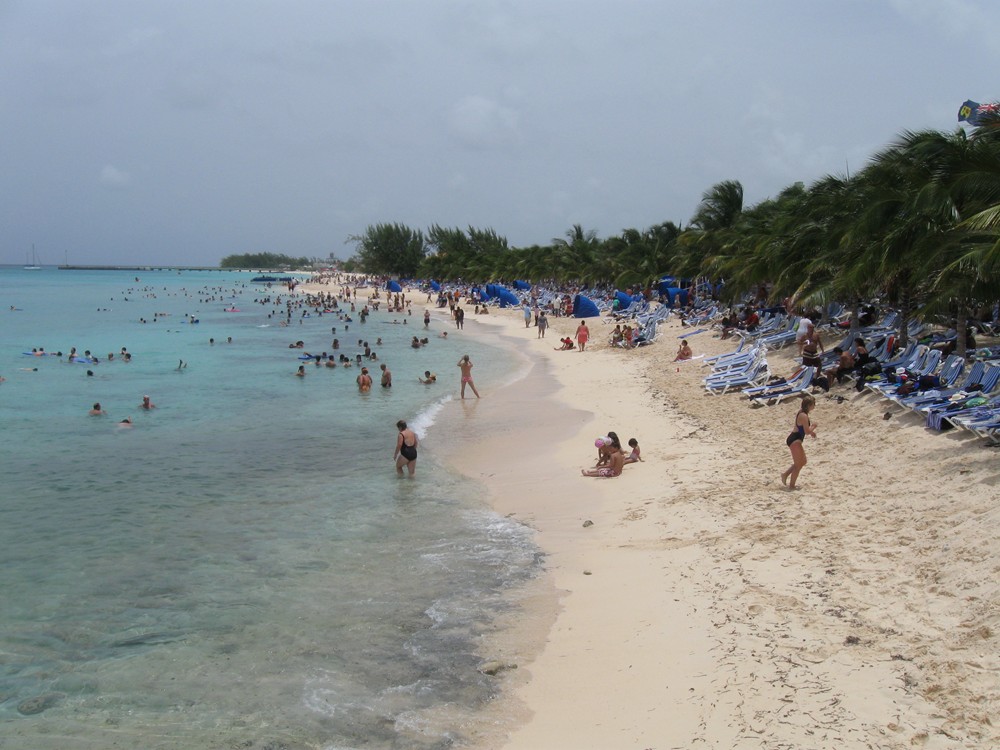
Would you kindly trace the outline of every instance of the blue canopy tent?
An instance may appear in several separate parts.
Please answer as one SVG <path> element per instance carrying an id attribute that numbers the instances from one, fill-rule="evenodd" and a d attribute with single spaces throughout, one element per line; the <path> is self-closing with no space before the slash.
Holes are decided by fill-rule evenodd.
<path id="1" fill-rule="evenodd" d="M 514 285 L 515 288 L 520 291 L 528 291 L 532 288 L 531 284 L 525 281 L 521 280 L 515 280 Z"/>
<path id="2" fill-rule="evenodd" d="M 577 318 L 600 317 L 600 312 L 596 304 L 588 298 L 578 294 L 574 297 L 573 308 L 573 316 Z"/>
<path id="3" fill-rule="evenodd" d="M 490 295 L 499 299 L 501 307 L 515 306 L 519 306 L 520 302 L 516 296 L 511 291 L 500 285 L 491 284 L 487 286 L 487 291 Z"/>
<path id="4" fill-rule="evenodd" d="M 495 296 L 488 291 L 491 285 L 487 285 L 487 288 L 479 287 L 472 287 L 471 293 L 478 294 L 478 298 L 482 301 L 487 301 Z"/>
<path id="5" fill-rule="evenodd" d="M 429 283 L 430 287 L 433 291 L 438 292 L 441 290 L 441 284 L 433 280 L 432 279 Z"/>
<path id="6" fill-rule="evenodd" d="M 663 276 L 658 283 L 657 290 L 660 296 L 667 296 L 667 290 L 672 288 L 674 289 L 678 288 L 681 282 L 676 277 L 670 276 Z"/>
<path id="7" fill-rule="evenodd" d="M 627 309 L 635 302 L 641 302 L 643 298 L 641 294 L 630 295 L 617 289 L 614 296 L 618 303 L 618 309 L 623 310 Z"/>
<path id="8" fill-rule="evenodd" d="M 397 293 L 402 292 L 402 288 L 400 284 L 394 280 L 388 280 L 386 287 L 389 292 Z"/>
<path id="9" fill-rule="evenodd" d="M 689 301 L 689 293 L 687 289 L 682 289 L 675 287 L 669 287 L 661 291 L 661 295 L 668 297 L 668 303 L 672 308 L 675 304 L 675 300 L 679 297 L 681 306 L 686 306 Z"/>

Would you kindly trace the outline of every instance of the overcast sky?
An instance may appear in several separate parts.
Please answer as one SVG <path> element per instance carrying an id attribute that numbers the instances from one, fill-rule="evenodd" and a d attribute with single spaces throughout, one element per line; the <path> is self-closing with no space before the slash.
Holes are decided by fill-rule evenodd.
<path id="1" fill-rule="evenodd" d="M 43 263 L 164 263 L 213 266 L 227 254 L 266 250 L 296 255 L 349 257 L 348 237 L 378 222 L 493 228 L 514 246 L 548 243 L 578 223 L 604 237 L 669 220 L 686 225 L 706 188 L 727 178 L 742 181 L 748 206 L 794 183 L 858 168 L 905 129 L 955 130 L 960 103 L 1000 99 L 1000 3 L 995 0 L 615 0 L 455 0 L 165 1 L 0 0 L 0 263 L 21 263 L 34 243 Z"/>

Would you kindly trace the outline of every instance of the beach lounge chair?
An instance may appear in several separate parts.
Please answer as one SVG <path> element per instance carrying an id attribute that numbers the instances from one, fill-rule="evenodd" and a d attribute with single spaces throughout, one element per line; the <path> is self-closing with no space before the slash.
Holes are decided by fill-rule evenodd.
<path id="1" fill-rule="evenodd" d="M 779 349 L 786 345 L 795 341 L 796 337 L 796 326 L 801 318 L 788 318 L 783 328 L 776 332 L 758 338 L 758 341 L 770 348 Z"/>
<path id="2" fill-rule="evenodd" d="M 712 377 L 719 374 L 730 371 L 745 368 L 747 364 L 751 362 L 758 357 L 766 354 L 767 348 L 758 344 L 745 351 L 736 350 L 735 352 L 717 357 L 711 364 L 713 372 L 707 377 Z"/>
<path id="3" fill-rule="evenodd" d="M 769 372 L 765 355 L 765 350 L 762 348 L 757 350 L 755 356 L 742 366 L 711 374 L 704 379 L 704 384 L 708 392 L 715 394 L 724 394 L 732 390 L 739 390 L 743 388 L 758 385 L 766 381 L 769 376 Z"/>
<path id="4" fill-rule="evenodd" d="M 906 408 L 916 411 L 925 412 L 939 404 L 947 405 L 951 397 L 956 394 L 962 392 L 962 387 L 956 384 L 964 369 L 965 364 L 964 359 L 952 354 L 945 362 L 939 372 L 940 385 L 936 388 L 900 397 L 894 394 L 890 398 L 895 402 Z M 961 385 L 969 385 L 981 383 L 982 377 L 985 370 L 985 362 L 975 362 Z"/>
<path id="5" fill-rule="evenodd" d="M 745 389 L 743 393 L 748 393 L 750 400 L 755 403 L 766 403 L 774 405 L 791 396 L 805 392 L 810 386 L 816 371 L 812 366 L 805 366 L 785 382 Z"/>
<path id="6" fill-rule="evenodd" d="M 980 384 L 981 390 L 967 391 L 962 398 L 955 400 L 949 398 L 947 402 L 939 404 L 926 410 L 926 423 L 928 427 L 939 431 L 949 426 L 960 426 L 963 419 L 970 416 L 981 417 L 984 413 L 981 407 L 968 407 L 968 403 L 985 396 L 994 401 L 1000 398 L 1000 394 L 996 393 L 1000 379 L 1000 365 L 987 365 Z"/>
<path id="7" fill-rule="evenodd" d="M 736 348 L 733 352 L 726 353 L 717 355 L 707 356 L 703 358 L 703 364 L 712 365 L 720 359 L 729 356 L 740 353 L 743 349 L 746 339 L 744 338 L 740 338 Z"/>
<path id="8" fill-rule="evenodd" d="M 902 354 L 891 361 L 880 363 L 882 368 L 882 375 L 876 379 L 865 382 L 863 387 L 879 394 L 878 387 L 889 384 L 889 380 L 885 372 L 902 368 L 908 371 L 913 371 L 922 363 L 929 349 L 927 347 L 910 342 Z"/>
<path id="9" fill-rule="evenodd" d="M 914 374 L 921 380 L 930 377 L 937 377 L 938 384 L 934 387 L 934 391 L 951 386 L 959 376 L 964 366 L 964 359 L 955 355 L 951 355 L 941 364 L 940 360 L 941 354 L 938 350 L 933 350 L 928 356 L 923 366 L 923 371 Z M 913 391 L 909 393 L 899 394 L 897 390 L 890 387 L 882 387 L 881 392 L 884 397 L 898 404 L 903 404 L 904 400 L 911 398 L 915 395 L 919 395 L 919 391 Z M 924 392 L 929 394 L 930 390 L 925 388 Z M 932 364 L 936 367 L 929 369 Z M 941 367 L 936 366 L 939 362 Z M 938 359 L 938 363 L 933 362 Z M 915 385 L 919 387 L 919 382 Z"/>
<path id="10" fill-rule="evenodd" d="M 907 373 L 917 378 L 928 375 L 934 371 L 940 362 L 942 354 L 940 350 L 930 349 L 924 346 L 920 357 L 912 365 L 904 367 Z M 902 383 L 892 382 L 887 378 L 884 382 L 866 384 L 866 388 L 884 398 L 889 398 Z"/>

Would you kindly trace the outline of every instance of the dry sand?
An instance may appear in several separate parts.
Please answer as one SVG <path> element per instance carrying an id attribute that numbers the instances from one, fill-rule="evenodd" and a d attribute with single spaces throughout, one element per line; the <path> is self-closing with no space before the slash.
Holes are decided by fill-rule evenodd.
<path id="1" fill-rule="evenodd" d="M 795 493 L 783 488 L 777 476 L 791 461 L 784 439 L 793 423 L 798 401 L 754 409 L 741 395 L 707 396 L 700 384 L 708 369 L 699 362 L 673 363 L 681 325 L 668 322 L 655 345 L 630 351 L 607 347 L 608 326 L 590 321 L 594 346 L 583 353 L 552 351 L 560 335 L 571 335 L 577 321 L 556 319 L 543 341 L 512 312 L 489 317 L 491 326 L 513 338 L 536 365 L 527 379 L 464 408 L 478 421 L 512 413 L 525 416 L 464 450 L 457 467 L 488 485 L 495 508 L 532 526 L 547 557 L 549 597 L 536 592 L 519 627 L 484 642 L 484 655 L 520 667 L 501 675 L 510 688 L 496 709 L 494 729 L 477 737 L 480 746 L 532 750 L 543 748 L 982 748 L 999 746 L 998 569 L 997 451 L 964 434 L 929 434 L 915 417 L 887 407 L 847 386 L 834 390 L 845 402 L 820 397 L 813 415 L 818 437 L 805 442 L 809 460 Z M 646 459 L 613 479 L 582 478 L 578 469 L 594 465 L 594 438 L 614 429 L 623 441 L 636 436 Z M 690 338 L 696 355 L 729 351 L 735 346 L 706 332 Z M 790 351 L 770 356 L 772 371 L 791 373 Z"/>

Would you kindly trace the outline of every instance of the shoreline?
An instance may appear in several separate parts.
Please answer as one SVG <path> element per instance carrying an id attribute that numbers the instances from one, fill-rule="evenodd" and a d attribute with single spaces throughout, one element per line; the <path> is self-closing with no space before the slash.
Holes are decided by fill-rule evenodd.
<path id="1" fill-rule="evenodd" d="M 627 351 L 607 346 L 608 327 L 594 318 L 587 352 L 555 352 L 552 345 L 577 327 L 575 319 L 553 318 L 543 343 L 515 309 L 467 319 L 485 323 L 478 336 L 493 336 L 531 362 L 523 376 L 484 392 L 482 400 L 454 398 L 464 416 L 447 418 L 454 432 L 432 448 L 449 468 L 484 485 L 490 508 L 531 528 L 546 563 L 541 577 L 510 592 L 511 609 L 482 635 L 481 657 L 505 666 L 497 675 L 498 697 L 463 729 L 466 746 L 483 750 L 554 748 L 821 747 L 962 748 L 1000 743 L 994 717 L 1000 705 L 1000 664 L 994 637 L 1000 626 L 1000 547 L 992 531 L 1000 517 L 994 498 L 999 476 L 995 452 L 965 433 L 929 434 L 917 418 L 887 406 L 846 386 L 833 388 L 844 400 L 817 398 L 818 439 L 809 438 L 799 492 L 788 492 L 777 477 L 790 461 L 784 441 L 797 409 L 797 399 L 755 409 L 737 393 L 711 397 L 700 384 L 708 370 L 699 361 L 673 362 L 679 334 L 687 335 L 697 355 L 730 352 L 737 344 L 667 322 L 653 346 Z M 611 481 L 578 476 L 595 459 L 594 438 L 611 430 L 639 440 L 645 460 Z M 788 375 L 794 367 L 791 351 L 769 352 L 772 373 Z"/>
<path id="2" fill-rule="evenodd" d="M 519 665 L 501 675 L 505 688 L 490 712 L 490 734 L 473 734 L 469 746 L 484 748 L 607 747 L 770 746 L 772 742 L 801 746 L 966 747 L 1000 738 L 989 717 L 1000 706 L 994 638 L 1000 593 L 993 580 L 1000 554 L 989 528 L 1000 516 L 992 499 L 997 478 L 995 453 L 960 435 L 928 435 L 912 417 L 882 420 L 884 408 L 844 387 L 845 403 L 818 398 L 819 439 L 809 441 L 800 492 L 787 492 L 777 478 L 789 460 L 784 440 L 798 401 L 753 410 L 738 394 L 708 396 L 699 385 L 707 370 L 697 361 L 672 363 L 679 323 L 667 323 L 657 344 L 629 352 L 600 345 L 608 333 L 595 319 L 587 352 L 548 352 L 561 335 L 571 335 L 577 321 L 554 318 L 543 344 L 514 310 L 489 316 L 492 333 L 521 341 L 534 367 L 524 380 L 483 397 L 475 419 L 496 411 L 526 415 L 463 444 L 451 467 L 486 486 L 492 508 L 531 527 L 547 560 L 544 580 L 525 595 L 523 622 L 502 623 L 484 641 L 483 657 Z M 594 459 L 593 438 L 611 429 L 639 440 L 645 460 L 611 481 L 578 476 Z M 736 345 L 702 334 L 691 339 L 697 354 L 729 351 Z M 791 371 L 789 353 L 772 353 L 772 371 Z"/>

